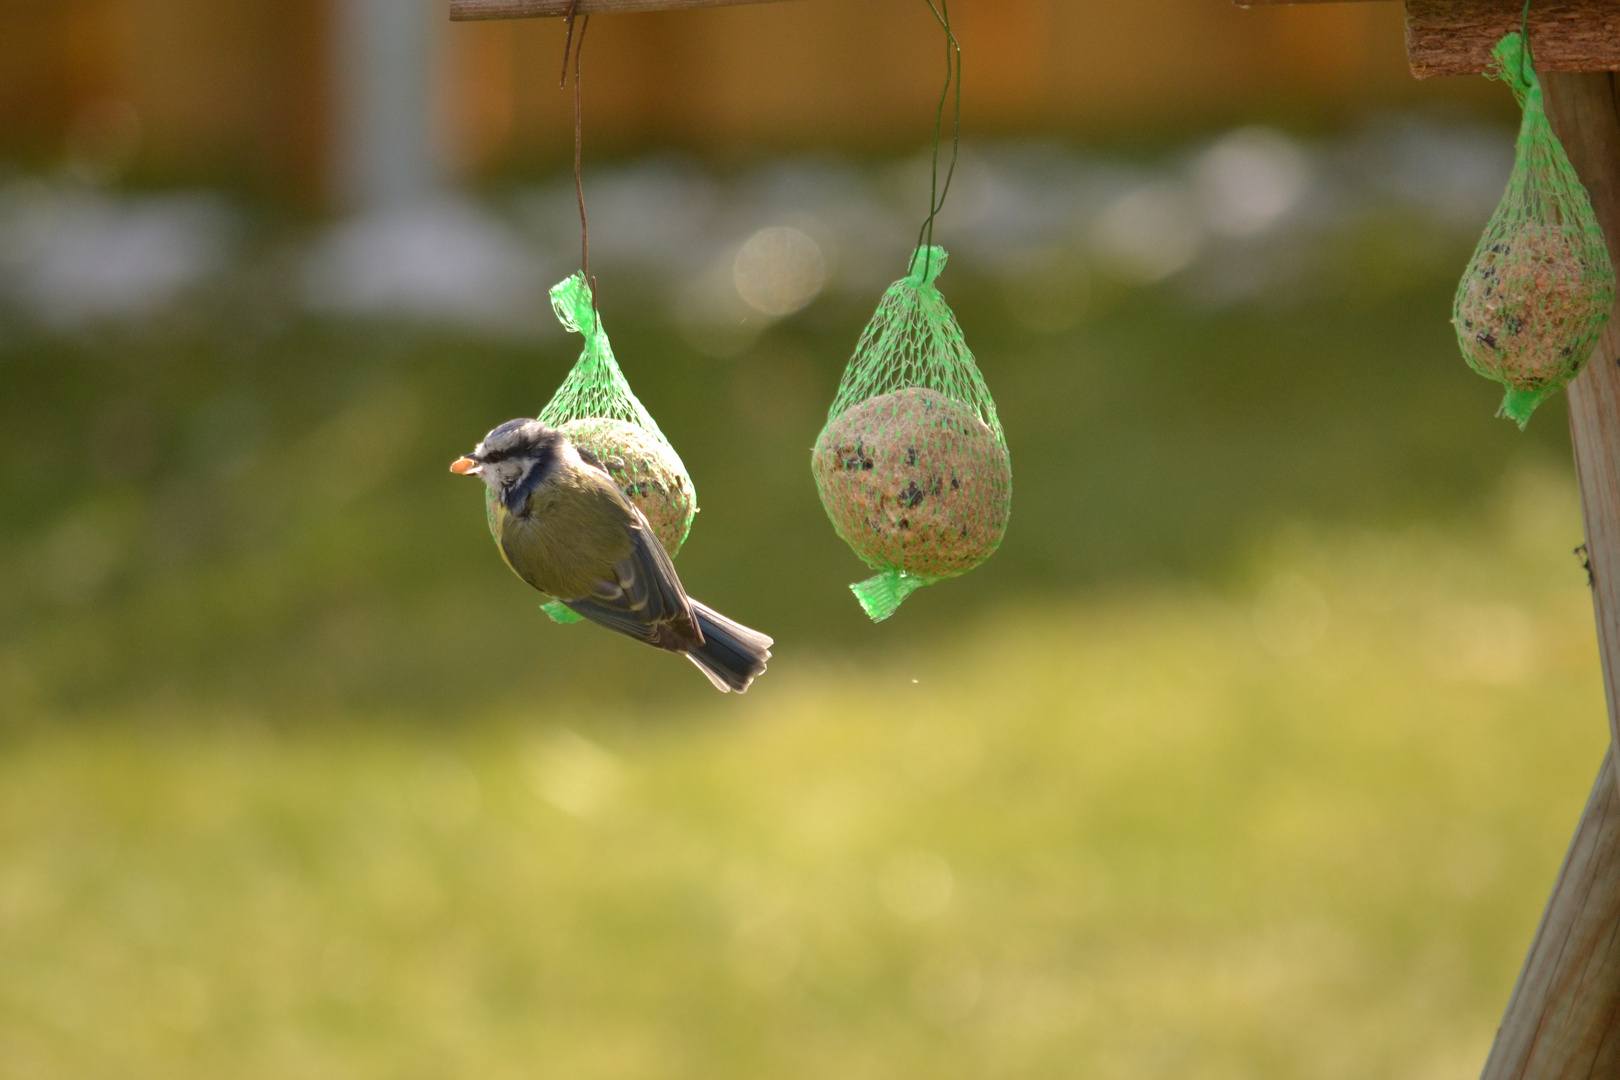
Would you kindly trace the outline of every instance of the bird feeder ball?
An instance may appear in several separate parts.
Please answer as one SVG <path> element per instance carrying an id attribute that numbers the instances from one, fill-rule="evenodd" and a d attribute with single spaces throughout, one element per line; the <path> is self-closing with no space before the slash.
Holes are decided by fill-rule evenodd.
<path id="1" fill-rule="evenodd" d="M 1011 471 L 1008 450 L 974 410 L 931 389 L 908 387 L 860 401 L 827 423 L 814 449 L 813 472 L 823 502 L 838 534 L 870 565 L 922 578 L 950 577 L 967 572 L 990 556 L 1002 540 L 1010 517 Z"/>
<path id="2" fill-rule="evenodd" d="M 1453 322 L 1464 357 L 1477 372 L 1503 384 L 1507 388 L 1500 412 L 1524 426 L 1539 403 L 1574 378 L 1590 355 L 1607 320 L 1615 299 L 1615 276 L 1606 241 L 1588 195 L 1549 122 L 1532 59 L 1519 32 L 1506 34 L 1493 49 L 1494 74 L 1508 83 L 1523 111 L 1513 166 L 1504 195 L 1488 222 L 1460 283 L 1454 302 Z"/>
<path id="3" fill-rule="evenodd" d="M 1586 360 L 1586 350 L 1581 350 L 1593 322 L 1600 324 L 1607 317 L 1613 294 L 1604 285 L 1604 275 L 1590 255 L 1591 246 L 1584 235 L 1559 226 L 1520 222 L 1512 232 L 1479 249 L 1464 277 L 1455 308 L 1455 323 L 1466 358 L 1478 371 L 1517 391 L 1533 391 L 1564 384 Z"/>
<path id="4" fill-rule="evenodd" d="M 654 535 L 672 558 L 684 543 L 697 508 L 694 490 L 679 459 L 664 441 L 642 427 L 620 420 L 600 418 L 581 418 L 562 424 L 560 429 L 575 446 L 593 455 L 647 520 Z"/>

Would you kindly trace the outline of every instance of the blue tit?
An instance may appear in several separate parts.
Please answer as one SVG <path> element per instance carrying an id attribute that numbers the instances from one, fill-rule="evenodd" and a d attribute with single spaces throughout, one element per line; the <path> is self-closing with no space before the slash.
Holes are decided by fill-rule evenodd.
<path id="1" fill-rule="evenodd" d="M 496 544 L 506 564 L 518 577 L 587 619 L 658 648 L 687 656 L 721 692 L 743 692 L 766 667 L 773 639 L 728 619 L 686 595 L 669 557 L 639 510 L 627 500 L 595 457 L 573 445 L 563 433 L 532 419 L 515 419 L 493 429 L 473 451 L 450 465 L 452 473 L 481 477 L 494 495 Z"/>

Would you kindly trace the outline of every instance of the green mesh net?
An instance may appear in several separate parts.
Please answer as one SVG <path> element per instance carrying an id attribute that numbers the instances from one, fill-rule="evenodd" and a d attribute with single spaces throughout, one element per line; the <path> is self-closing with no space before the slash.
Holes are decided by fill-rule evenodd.
<path id="1" fill-rule="evenodd" d="M 538 419 L 563 431 L 575 445 L 595 455 L 626 495 L 642 512 L 660 543 L 673 558 L 685 541 L 697 509 L 694 487 L 681 459 L 625 380 L 594 306 L 591 289 L 582 274 L 576 274 L 552 288 L 550 295 L 556 316 L 569 331 L 583 334 L 585 343 L 579 358 Z M 547 603 L 543 608 L 556 622 L 573 623 L 581 618 L 560 602 Z M 493 493 L 485 494 L 492 532 L 495 526 Z"/>
<path id="2" fill-rule="evenodd" d="M 889 287 L 857 344 L 813 453 L 812 468 L 823 504 L 837 532 L 878 575 L 850 587 L 873 621 L 885 620 L 918 587 L 967 572 L 990 556 L 1003 539 L 1010 513 L 1011 487 L 1010 457 L 992 399 L 952 312 L 934 282 L 948 258 L 943 248 L 928 245 L 914 253 L 909 275 Z"/>
<path id="3" fill-rule="evenodd" d="M 1615 277 L 1605 239 L 1586 192 L 1550 126 L 1544 110 L 1540 85 L 1519 32 L 1506 35 L 1495 48 L 1493 76 L 1508 82 L 1523 111 L 1513 168 L 1504 197 L 1492 216 L 1463 277 L 1455 299 L 1453 320 L 1463 354 L 1473 369 L 1507 387 L 1500 412 L 1524 427 L 1537 406 L 1571 380 L 1589 357 L 1615 303 Z"/>

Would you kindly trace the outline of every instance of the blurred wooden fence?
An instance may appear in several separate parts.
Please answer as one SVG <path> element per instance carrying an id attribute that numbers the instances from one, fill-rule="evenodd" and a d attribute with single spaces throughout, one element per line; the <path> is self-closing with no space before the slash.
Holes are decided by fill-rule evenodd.
<path id="1" fill-rule="evenodd" d="M 0 157 L 34 166 L 52 164 L 62 157 L 77 120 L 109 101 L 128 102 L 140 119 L 138 171 L 157 179 L 237 183 L 247 179 L 304 201 L 323 190 L 327 154 L 326 3 L 315 0 L 0 0 Z"/>
<path id="2" fill-rule="evenodd" d="M 333 0 L 0 0 L 0 157 L 36 167 L 58 161 L 79 117 L 108 100 L 128 102 L 141 122 L 135 176 L 156 181 L 242 182 L 306 203 L 327 192 L 334 152 Z M 971 134 L 1149 134 L 1253 115 L 1309 123 L 1351 108 L 1436 95 L 1411 85 L 1402 55 L 1399 4 L 1325 5 L 1244 12 L 1212 0 L 958 0 L 952 10 L 966 53 L 966 123 Z M 589 139 L 600 155 L 652 147 L 783 149 L 824 145 L 856 150 L 918 145 L 928 124 L 943 66 L 939 34 L 920 0 L 806 0 L 792 4 L 597 18 L 585 59 Z M 440 22 L 435 123 L 451 167 L 466 176 L 554 166 L 569 146 L 568 96 L 557 89 L 562 30 L 555 20 L 450 24 L 432 0 L 424 16 Z M 1458 86 L 1439 93 L 1478 93 Z"/>

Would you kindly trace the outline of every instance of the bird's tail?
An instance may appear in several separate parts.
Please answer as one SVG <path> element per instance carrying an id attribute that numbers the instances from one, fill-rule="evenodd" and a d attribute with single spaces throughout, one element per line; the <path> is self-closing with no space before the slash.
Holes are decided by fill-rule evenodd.
<path id="1" fill-rule="evenodd" d="M 721 692 L 745 692 L 753 680 L 765 670 L 773 639 L 733 621 L 694 600 L 691 605 L 705 643 L 685 654 Z"/>

